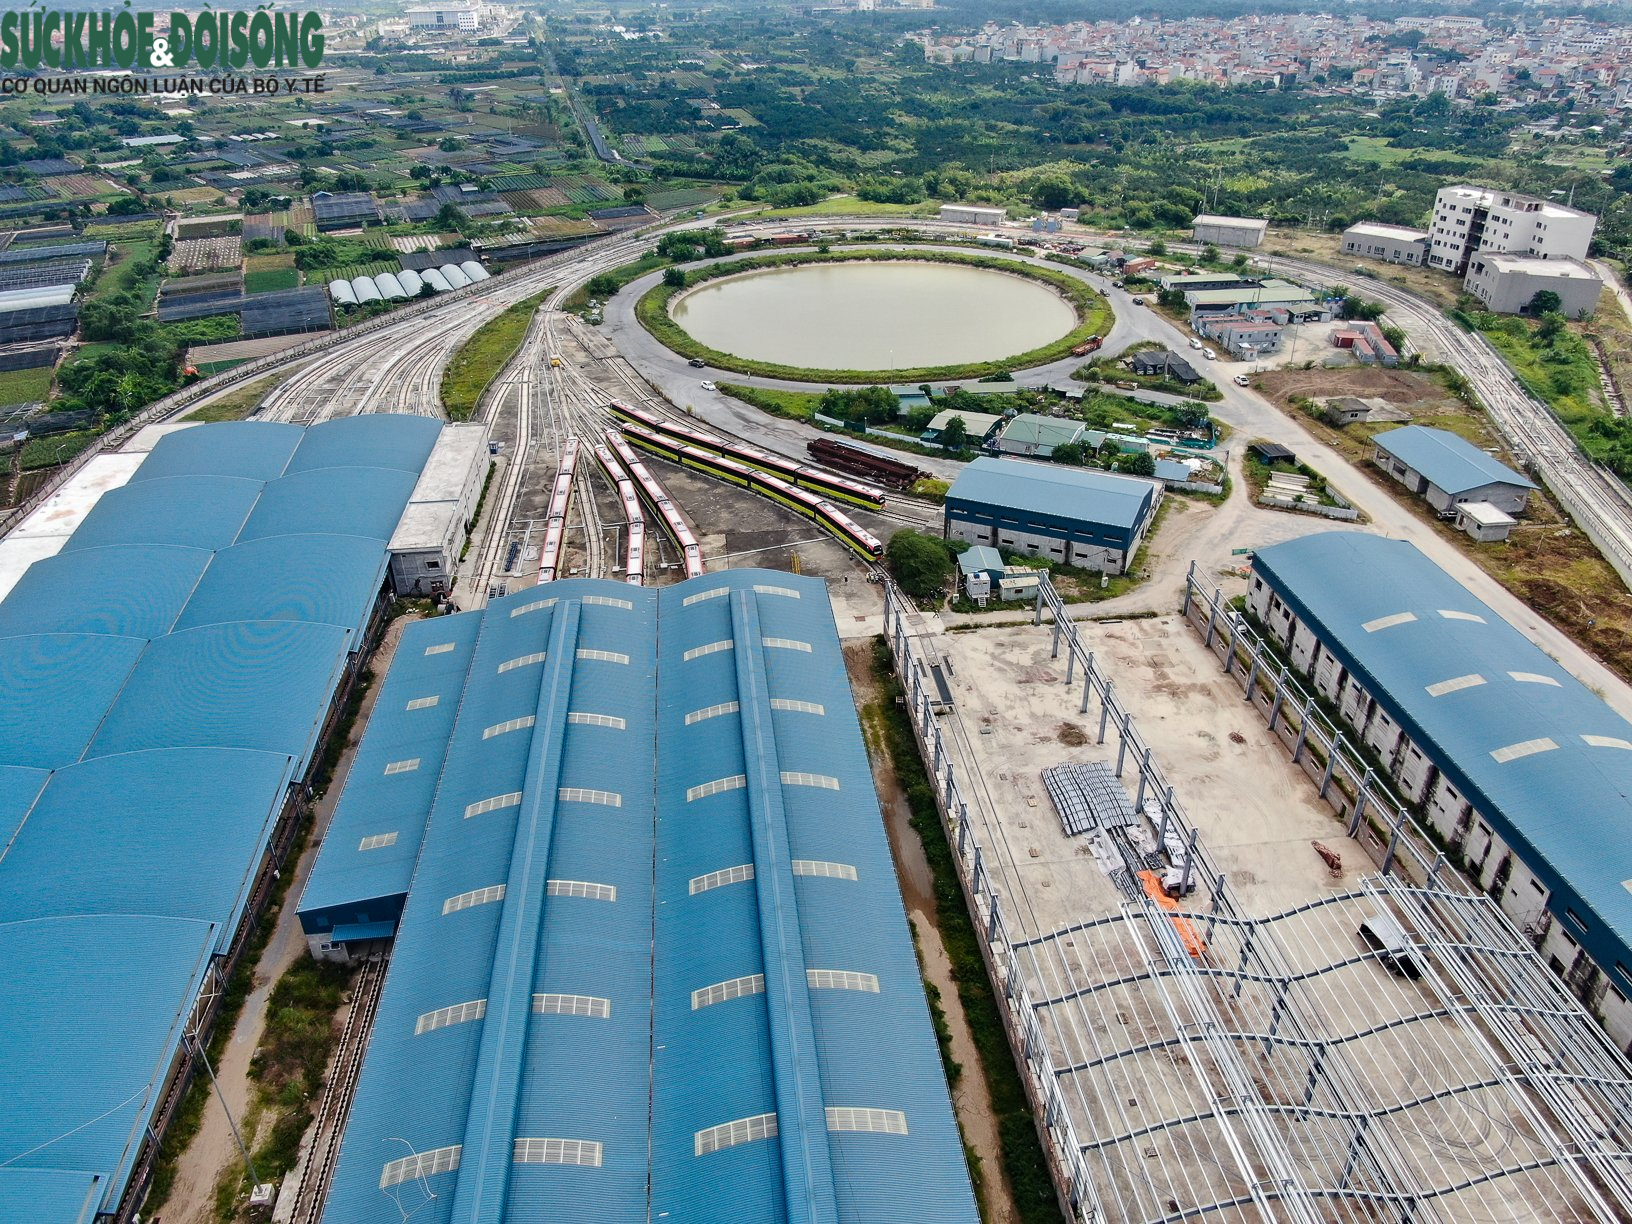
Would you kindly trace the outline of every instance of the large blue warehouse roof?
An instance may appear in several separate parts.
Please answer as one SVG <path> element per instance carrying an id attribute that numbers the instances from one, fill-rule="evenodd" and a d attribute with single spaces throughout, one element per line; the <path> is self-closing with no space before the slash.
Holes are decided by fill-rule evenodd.
<path id="1" fill-rule="evenodd" d="M 984 457 L 974 460 L 961 471 L 947 493 L 947 500 L 992 506 L 1069 519 L 1078 519 L 1132 530 L 1142 522 L 1158 486 L 1138 478 L 1038 462 Z"/>
<path id="2" fill-rule="evenodd" d="M 1553 909 L 1572 909 L 1585 923 L 1574 931 L 1601 966 L 1632 965 L 1632 748 L 1632 725 L 1408 542 L 1359 533 L 1333 531 L 1266 548 L 1256 553 L 1253 567 L 1373 696 L 1554 894 Z M 1622 989 L 1632 989 L 1632 974 L 1620 969 Z"/>
<path id="3" fill-rule="evenodd" d="M 233 947 L 280 828 L 288 828 L 293 787 L 307 776 L 323 725 L 381 599 L 390 536 L 416 479 L 414 456 L 428 454 L 438 426 L 425 418 L 379 417 L 360 427 L 211 424 L 161 438 L 127 485 L 104 496 L 57 556 L 35 564 L 0 604 L 0 930 L 0 1218 L 68 1224 L 119 1209 L 177 1062 L 182 1034 L 213 961 Z M 298 452 L 308 460 L 298 476 L 285 476 Z"/>
<path id="4" fill-rule="evenodd" d="M 309 901 L 340 908 L 348 881 L 367 899 L 396 875 L 357 870 L 359 834 L 415 843 L 418 859 L 324 1217 L 331 1224 L 468 1221 L 597 1220 L 975 1221 L 977 1215 L 826 593 L 820 581 L 764 571 L 734 571 L 655 591 L 602 581 L 562 581 L 496 601 L 484 611 L 417 624 L 380 696 L 405 706 L 410 692 L 446 692 L 422 663 L 472 648 L 446 757 L 424 754 L 420 729 L 404 716 L 368 730 L 340 808 L 393 759 L 442 772 L 428 816 L 406 809 L 326 838 L 313 889 L 333 854 L 345 865 Z M 303 901 L 302 920 L 326 915 Z"/>
<path id="5" fill-rule="evenodd" d="M 1530 480 L 1455 434 L 1445 430 L 1421 426 L 1405 426 L 1376 435 L 1373 440 L 1378 447 L 1400 459 L 1446 493 L 1455 494 L 1496 483 L 1503 483 L 1529 489 L 1537 487 Z"/>

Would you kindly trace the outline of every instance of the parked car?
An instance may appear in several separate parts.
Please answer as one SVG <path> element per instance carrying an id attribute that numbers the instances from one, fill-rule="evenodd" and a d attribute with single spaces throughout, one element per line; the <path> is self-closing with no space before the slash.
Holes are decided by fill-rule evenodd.
<path id="1" fill-rule="evenodd" d="M 1195 337 L 1191 337 L 1188 342 L 1191 349 L 1195 350 L 1199 350 L 1203 347 L 1200 339 Z"/>
<path id="2" fill-rule="evenodd" d="M 1249 376 L 1245 374 L 1236 374 L 1233 379 L 1234 383 L 1239 386 L 1246 387 L 1250 386 L 1251 381 Z"/>
<path id="3" fill-rule="evenodd" d="M 1144 297 L 1140 296 L 1136 296 L 1132 298 L 1132 303 L 1135 305 L 1139 305 L 1143 306 L 1145 303 Z"/>
<path id="4" fill-rule="evenodd" d="M 715 391 L 717 388 L 714 382 L 705 380 L 701 384 L 702 389 L 708 391 Z"/>
<path id="5" fill-rule="evenodd" d="M 1215 351 L 1210 348 L 1203 347 L 1202 350 L 1203 355 L 1205 359 L 1210 361 L 1218 359 Z"/>
<path id="6" fill-rule="evenodd" d="M 688 364 L 694 368 L 705 368 L 706 363 L 703 359 L 697 358 L 692 358 Z"/>

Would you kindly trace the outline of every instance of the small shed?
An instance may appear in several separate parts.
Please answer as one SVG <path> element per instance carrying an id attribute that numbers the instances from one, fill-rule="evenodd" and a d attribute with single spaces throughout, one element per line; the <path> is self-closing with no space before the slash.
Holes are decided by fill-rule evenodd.
<path id="1" fill-rule="evenodd" d="M 1516 521 L 1513 517 L 1490 503 L 1481 501 L 1459 504 L 1456 508 L 1455 527 L 1479 542 L 1498 542 L 1507 538 Z"/>
<path id="2" fill-rule="evenodd" d="M 1296 463 L 1296 455 L 1288 448 L 1282 445 L 1270 442 L 1259 441 L 1251 444 L 1248 450 L 1266 464 L 1273 466 L 1276 462 Z"/>

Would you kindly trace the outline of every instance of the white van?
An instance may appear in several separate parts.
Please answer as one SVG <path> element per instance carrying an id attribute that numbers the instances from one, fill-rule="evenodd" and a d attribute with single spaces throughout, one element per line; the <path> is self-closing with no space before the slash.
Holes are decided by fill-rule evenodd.
<path id="1" fill-rule="evenodd" d="M 1391 972 L 1412 979 L 1420 978 L 1420 969 L 1416 961 L 1414 945 L 1406 932 L 1392 915 L 1374 912 L 1359 925 L 1358 934 L 1364 943 Z"/>

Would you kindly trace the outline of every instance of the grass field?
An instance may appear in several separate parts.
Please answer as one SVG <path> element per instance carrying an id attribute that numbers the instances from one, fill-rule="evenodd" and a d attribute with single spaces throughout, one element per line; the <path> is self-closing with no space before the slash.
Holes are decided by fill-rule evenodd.
<path id="1" fill-rule="evenodd" d="M 655 254 L 650 254 L 641 259 L 614 269 L 594 278 L 594 282 L 615 282 L 618 289 L 645 274 L 667 265 L 667 259 Z M 567 297 L 562 306 L 563 311 L 583 310 L 592 298 L 587 282 Z"/>
<path id="2" fill-rule="evenodd" d="M 296 288 L 300 284 L 300 273 L 292 267 L 269 269 L 246 273 L 244 280 L 244 293 L 249 294 Z"/>
<path id="3" fill-rule="evenodd" d="M 95 443 L 101 435 L 95 430 L 53 435 L 31 439 L 24 444 L 20 459 L 22 469 L 26 471 L 54 466 L 67 462 Z"/>
<path id="4" fill-rule="evenodd" d="M 454 356 L 443 374 L 440 391 L 442 401 L 452 421 L 464 421 L 470 419 L 483 392 L 514 355 L 524 340 L 535 311 L 553 289 L 548 289 L 507 309 L 473 334 Z"/>
<path id="5" fill-rule="evenodd" d="M 274 388 L 287 378 L 289 373 L 272 374 L 235 390 L 187 414 L 185 418 L 189 423 L 206 423 L 241 420 L 248 416 Z"/>
<path id="6" fill-rule="evenodd" d="M 938 205 L 930 201 L 911 205 L 872 202 L 846 195 L 832 197 L 810 206 L 762 210 L 748 215 L 764 218 L 788 218 L 806 216 L 833 216 L 932 217 L 938 214 Z M 752 202 L 738 201 L 731 206 L 735 208 L 752 207 Z"/>
<path id="7" fill-rule="evenodd" d="M 49 392 L 53 377 L 53 367 L 46 366 L 32 369 L 0 371 L 0 405 L 22 404 L 43 401 Z"/>

